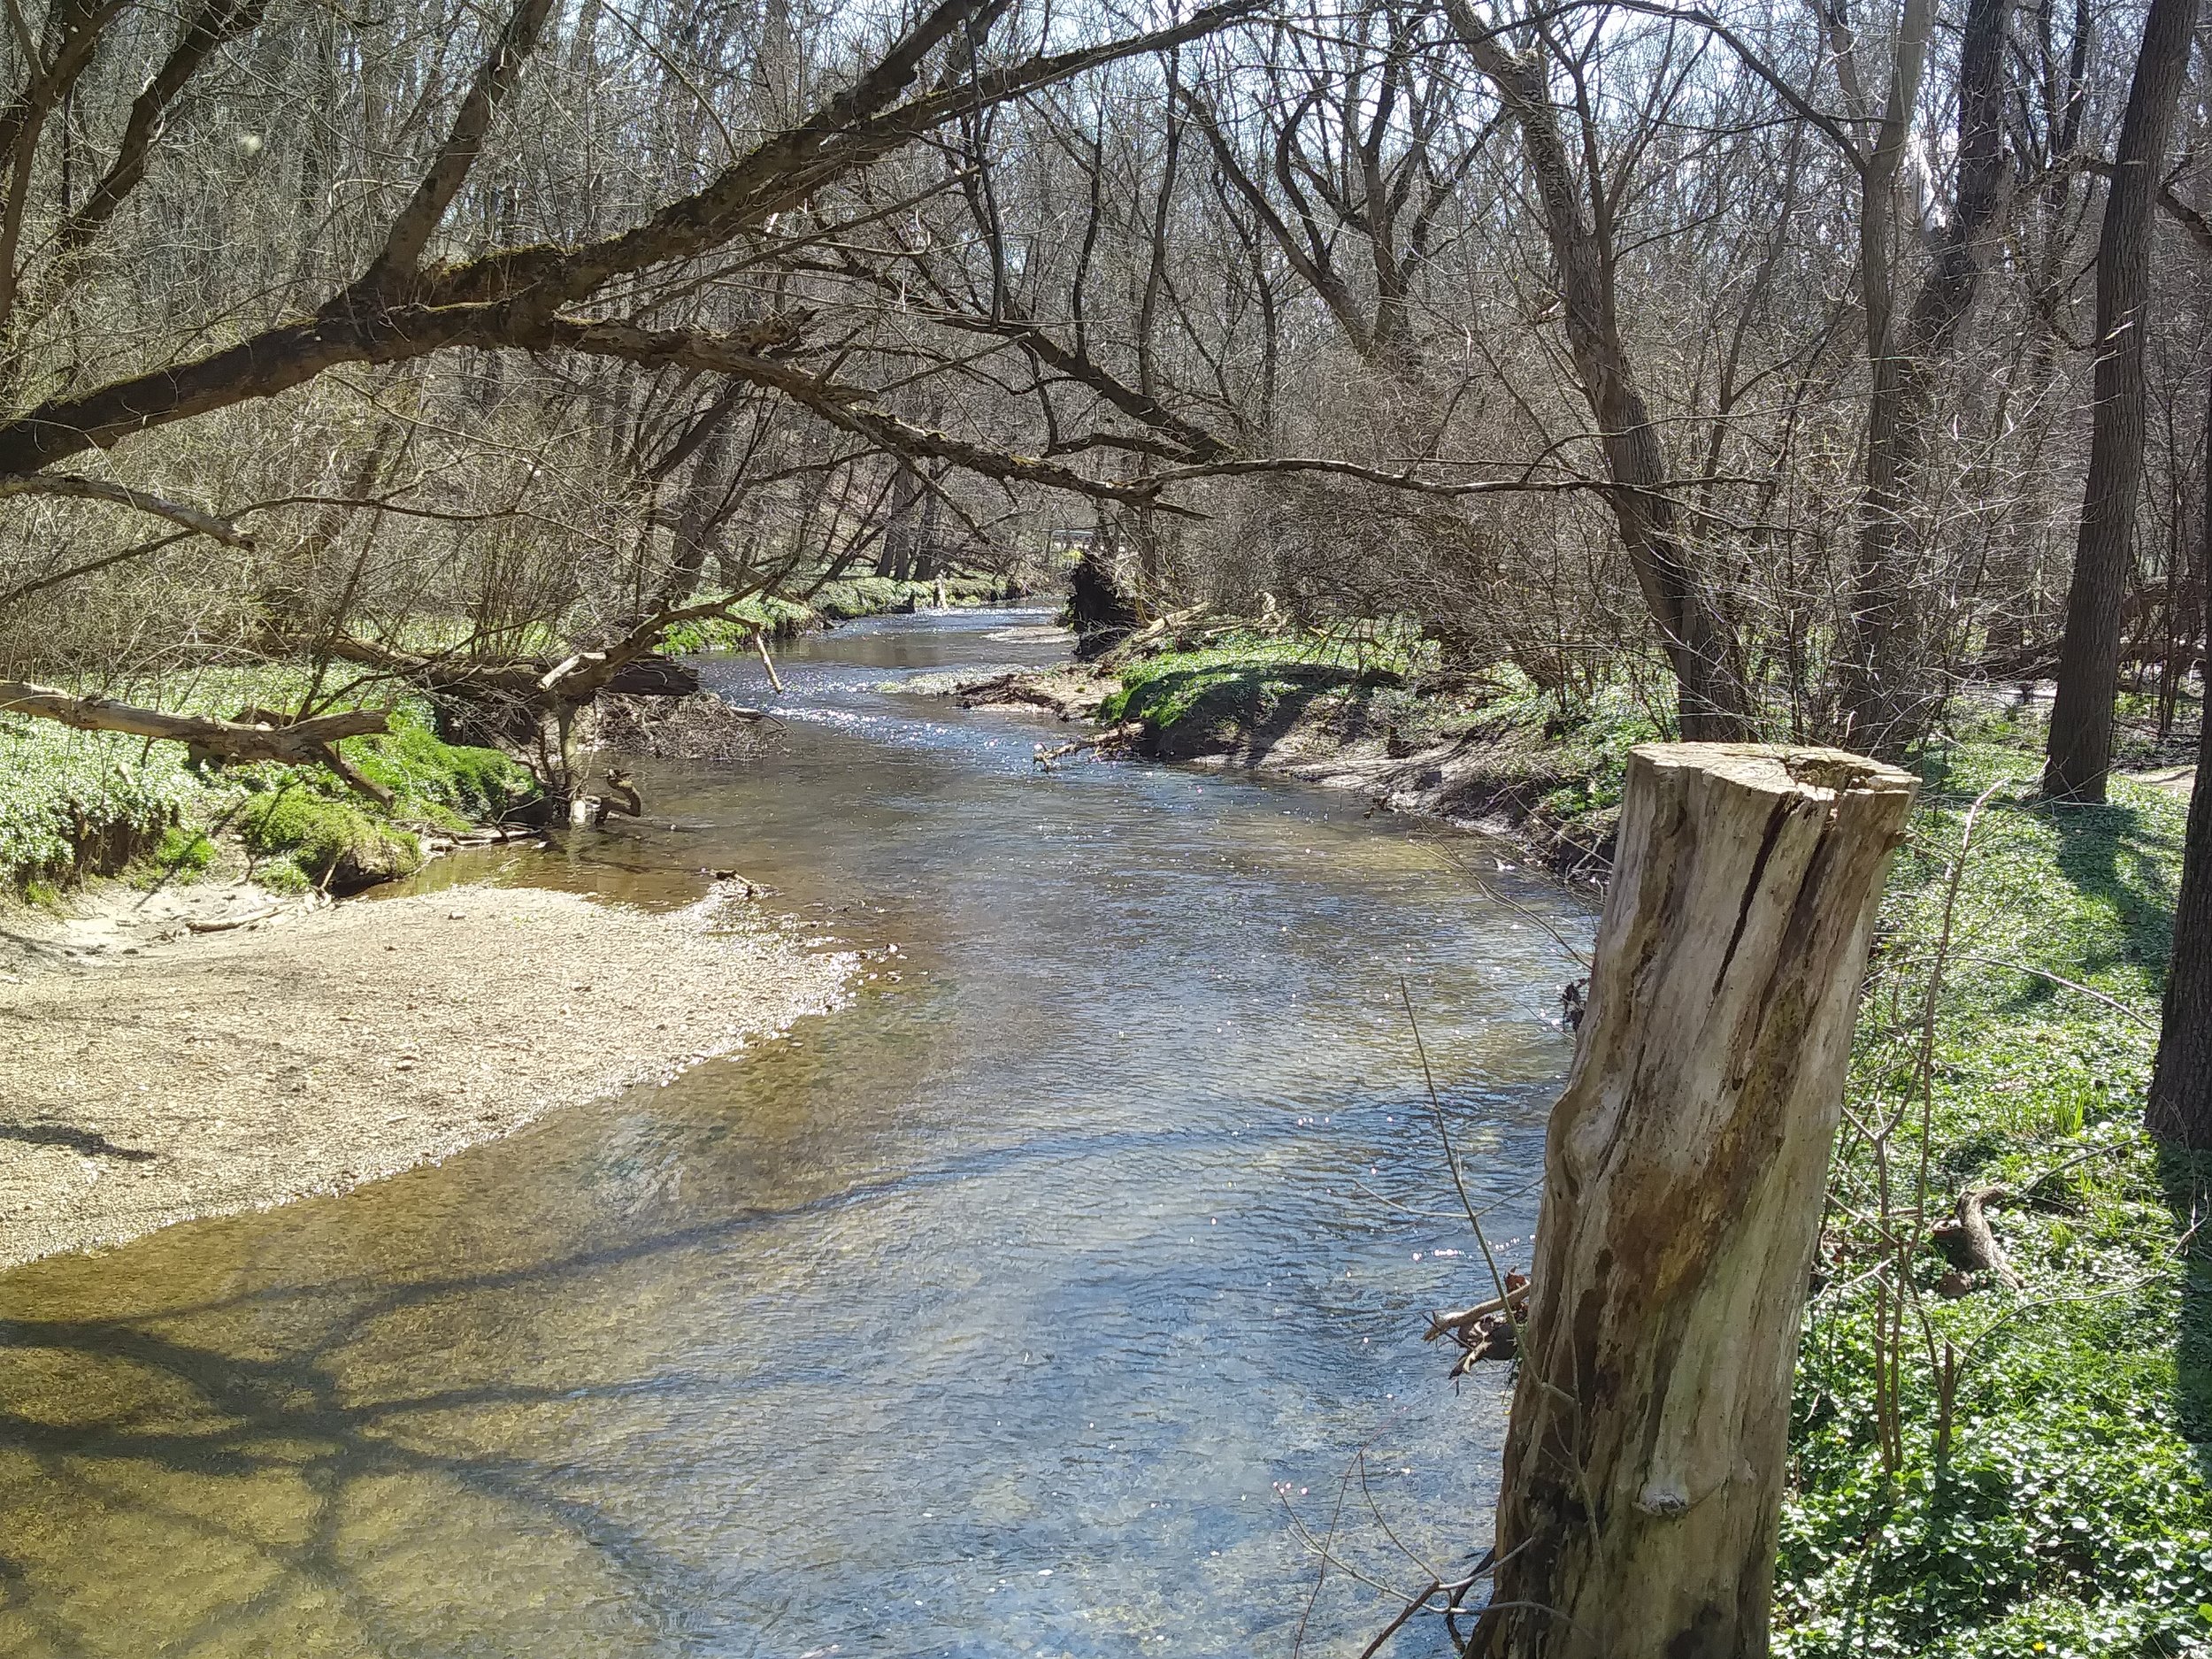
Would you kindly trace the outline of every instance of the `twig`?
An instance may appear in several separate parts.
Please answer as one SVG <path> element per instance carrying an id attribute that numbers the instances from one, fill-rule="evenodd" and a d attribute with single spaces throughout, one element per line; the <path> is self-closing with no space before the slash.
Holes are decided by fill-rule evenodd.
<path id="1" fill-rule="evenodd" d="M 2161 1030 L 2157 1022 L 2146 1017 L 2109 995 L 2088 986 L 2047 971 L 2008 959 L 1963 953 L 1954 953 L 1952 959 L 1994 966 L 2039 978 L 2090 997 L 2111 1009 L 2143 1029 L 2156 1034 Z"/>
<path id="2" fill-rule="evenodd" d="M 753 640 L 772 686 L 778 695 L 784 695 L 785 688 L 767 648 L 764 633 L 757 628 L 753 631 Z"/>
<path id="3" fill-rule="evenodd" d="M 1440 844 L 1433 843 L 1447 861 L 1470 879 L 1486 899 L 1503 906 L 1548 933 L 1570 958 L 1587 972 L 1593 966 L 1592 957 L 1581 949 L 1569 941 L 1550 921 L 1540 913 L 1503 894 Z"/>
<path id="4" fill-rule="evenodd" d="M 1362 1652 L 1358 1659 L 1373 1659 L 1415 1613 L 1422 1609 L 1430 1596 L 1440 1592 L 1444 1588 L 1440 1580 L 1432 1578 L 1429 1584 L 1405 1605 Z"/>
<path id="5" fill-rule="evenodd" d="M 1503 1278 L 1482 1228 L 1478 1212 L 1466 1189 L 1435 1086 L 1430 1064 L 1404 979 L 1401 976 L 1398 981 L 1402 1004 L 1407 1013 L 1418 1055 L 1432 1110 L 1453 1181 L 1492 1278 L 1498 1297 L 1503 1299 L 1508 1294 Z"/>

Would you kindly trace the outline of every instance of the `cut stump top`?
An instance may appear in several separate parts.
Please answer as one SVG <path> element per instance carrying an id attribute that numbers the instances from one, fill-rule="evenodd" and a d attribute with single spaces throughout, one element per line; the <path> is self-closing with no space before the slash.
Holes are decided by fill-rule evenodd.
<path id="1" fill-rule="evenodd" d="M 1832 799 L 1842 794 L 1909 793 L 1917 787 L 1918 779 L 1904 770 L 1839 749 L 1806 745 L 1710 742 L 1676 742 L 1638 745 L 1632 756 L 1656 769 L 1694 769 L 1753 790 L 1773 795 L 1796 794 L 1813 799 Z"/>

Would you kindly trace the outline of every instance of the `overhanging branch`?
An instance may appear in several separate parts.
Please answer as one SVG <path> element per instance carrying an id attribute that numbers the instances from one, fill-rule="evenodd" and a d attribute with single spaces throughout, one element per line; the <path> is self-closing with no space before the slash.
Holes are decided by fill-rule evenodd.
<path id="1" fill-rule="evenodd" d="M 32 715 L 79 729 L 184 742 L 229 761 L 323 765 L 357 788 L 388 802 L 389 793 L 365 780 L 345 763 L 333 746 L 342 739 L 386 733 L 392 712 L 389 708 L 350 710 L 283 724 L 237 721 L 146 709 L 104 697 L 79 695 L 57 688 L 23 682 L 0 681 L 0 712 Z"/>
<path id="2" fill-rule="evenodd" d="M 232 547 L 250 550 L 254 547 L 253 538 L 229 520 L 204 511 L 112 482 L 69 475 L 23 474 L 0 474 L 0 500 L 31 495 L 104 501 L 168 520 Z"/>

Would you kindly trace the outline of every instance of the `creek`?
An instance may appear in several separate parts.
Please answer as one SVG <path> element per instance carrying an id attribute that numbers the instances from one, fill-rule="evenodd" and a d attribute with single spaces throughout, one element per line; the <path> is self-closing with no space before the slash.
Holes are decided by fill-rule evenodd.
<path id="1" fill-rule="evenodd" d="M 1548 1018 L 1571 969 L 1533 913 L 1586 941 L 1588 915 L 1487 841 L 1378 815 L 1351 797 L 1203 771 L 1084 761 L 1040 774 L 1029 757 L 1066 726 L 880 688 L 911 671 L 1055 661 L 1066 650 L 1035 609 L 875 618 L 787 648 L 780 697 L 749 658 L 704 659 L 707 682 L 787 722 L 781 747 L 747 764 L 637 764 L 649 816 L 539 852 L 489 851 L 441 862 L 425 879 L 542 883 L 652 907 L 693 902 L 715 867 L 739 869 L 825 944 L 867 952 L 849 1007 L 658 1087 L 553 1113 L 512 1138 L 339 1196 L 176 1227 L 122 1248 L 34 1263 L 0 1278 L 0 1655 L 1289 1655 L 1355 1653 L 1395 1608 L 1356 1575 L 1405 1586 L 1486 1540 L 1505 1408 L 1503 1367 L 1448 1383 L 1449 1350 L 1421 1342 L 1424 1312 L 1490 1294 L 1443 1164 L 1398 986 L 1409 987 L 1472 1193 L 1505 1263 L 1526 1263 L 1545 1114 L 1571 1050 Z M 1338 1565 L 1321 1584 L 1298 1532 L 1333 1525 Z M 1448 1652 L 1440 1626 L 1420 1621 L 1392 1652 Z"/>

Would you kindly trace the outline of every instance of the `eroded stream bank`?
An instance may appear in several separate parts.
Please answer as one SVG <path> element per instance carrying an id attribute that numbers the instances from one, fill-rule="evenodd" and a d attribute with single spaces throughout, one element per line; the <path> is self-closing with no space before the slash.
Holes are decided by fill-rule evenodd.
<path id="1" fill-rule="evenodd" d="M 1449 1206 L 1395 992 L 1404 974 L 1508 1254 L 1529 1228 L 1544 1111 L 1569 1047 L 1545 1022 L 1563 974 L 1551 939 L 1486 895 L 1440 848 L 1341 796 L 1134 764 L 1033 772 L 1031 749 L 1065 728 L 873 688 L 904 672 L 1048 660 L 1036 614 L 887 618 L 791 647 L 780 701 L 747 662 L 709 663 L 741 702 L 776 703 L 792 728 L 787 751 L 755 766 L 639 765 L 652 817 L 616 834 L 578 834 L 559 856 L 476 853 L 434 866 L 428 882 L 492 878 L 667 907 L 692 902 L 713 867 L 741 868 L 822 938 L 873 952 L 852 1008 L 747 1056 L 542 1120 L 508 1140 L 335 1198 L 173 1228 L 117 1251 L 39 1263 L 0 1279 L 0 1553 L 11 1564 L 0 1646 L 7 1653 L 946 1655 L 1286 1653 L 1312 1578 L 1281 1500 L 1325 1529 L 1348 1460 L 1363 1447 L 1367 1494 L 1407 1542 L 1448 1555 L 1479 1539 L 1495 1472 L 1502 1378 L 1450 1389 L 1420 1316 L 1463 1300 L 1476 1271 Z M 1333 1574 L 1308 1628 L 1317 1645 L 1375 1628 L 1377 1599 Z M 1418 1575 L 1383 1537 L 1353 1488 L 1339 1548 L 1389 1582 Z M 1493 874 L 1567 929 L 1588 926 L 1549 887 Z"/>

